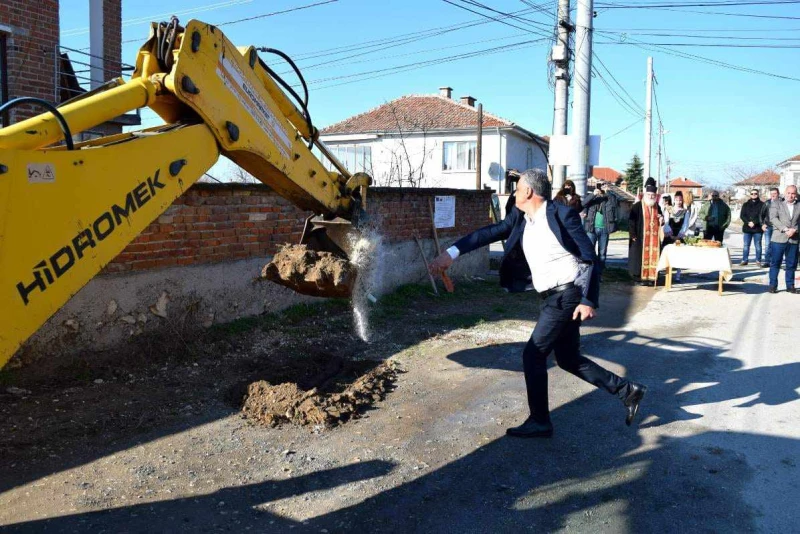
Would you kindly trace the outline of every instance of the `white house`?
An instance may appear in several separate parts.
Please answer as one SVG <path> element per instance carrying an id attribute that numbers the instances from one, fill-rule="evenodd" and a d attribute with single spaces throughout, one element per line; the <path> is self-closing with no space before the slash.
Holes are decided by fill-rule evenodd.
<path id="1" fill-rule="evenodd" d="M 800 154 L 787 159 L 777 165 L 777 167 L 780 173 L 780 188 L 782 195 L 788 185 L 793 185 L 800 187 Z"/>
<path id="2" fill-rule="evenodd" d="M 478 111 L 473 97 L 465 96 L 458 101 L 451 99 L 452 89 L 444 86 L 438 94 L 404 96 L 327 127 L 321 131 L 320 139 L 351 172 L 364 171 L 373 176 L 374 186 L 435 187 L 474 189 L 476 185 Z M 548 140 L 529 131 L 512 122 L 483 111 L 480 185 L 504 193 L 506 186 L 506 169 L 546 168 Z"/>

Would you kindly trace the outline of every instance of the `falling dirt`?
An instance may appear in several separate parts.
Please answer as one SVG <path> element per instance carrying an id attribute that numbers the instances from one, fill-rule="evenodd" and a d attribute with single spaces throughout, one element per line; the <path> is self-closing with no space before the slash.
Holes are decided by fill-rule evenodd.
<path id="1" fill-rule="evenodd" d="M 336 297 L 346 298 L 350 296 L 356 277 L 356 270 L 350 262 L 329 252 L 321 252 L 312 250 L 303 245 L 285 245 L 262 270 L 262 277 L 290 288 L 299 293 L 313 296 Z"/>
<path id="2" fill-rule="evenodd" d="M 329 428 L 358 417 L 361 412 L 375 402 L 382 400 L 390 389 L 397 373 L 395 365 L 389 362 L 380 364 L 352 380 L 352 376 L 358 367 L 357 362 L 345 362 L 336 357 L 332 357 L 324 373 L 316 378 L 317 385 L 306 390 L 296 383 L 289 382 L 273 385 L 266 381 L 260 380 L 249 385 L 242 408 L 243 415 L 253 423 L 274 427 L 280 424 L 289 422 L 297 425 Z"/>

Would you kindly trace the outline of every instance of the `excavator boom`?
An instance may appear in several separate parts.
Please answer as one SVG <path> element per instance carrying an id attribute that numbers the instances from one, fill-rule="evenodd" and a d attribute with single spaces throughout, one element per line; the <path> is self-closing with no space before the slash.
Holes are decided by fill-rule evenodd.
<path id="1" fill-rule="evenodd" d="M 278 85 L 291 90 L 259 56 L 253 47 L 235 48 L 215 26 L 192 20 L 183 29 L 174 18 L 170 23 L 153 24 L 149 40 L 141 47 L 131 81 L 116 80 L 40 115 L 0 129 L 0 325 L 0 368 L 18 349 L 20 345 L 215 163 L 222 153 L 302 209 L 314 212 L 316 221 L 352 222 L 363 210 L 370 178 L 364 174 L 352 175 L 316 141 L 317 133 L 310 120 L 305 97 L 299 100 L 300 110 Z M 165 125 L 136 132 L 115 135 L 73 145 L 72 134 L 88 129 L 127 112 L 147 105 L 164 119 Z M 329 171 L 310 149 L 315 144 L 327 155 L 338 172 Z M 312 222 L 308 223 L 307 234 L 316 229 Z M 292 287 L 290 280 L 276 280 Z M 325 295 L 324 286 L 315 293 Z"/>

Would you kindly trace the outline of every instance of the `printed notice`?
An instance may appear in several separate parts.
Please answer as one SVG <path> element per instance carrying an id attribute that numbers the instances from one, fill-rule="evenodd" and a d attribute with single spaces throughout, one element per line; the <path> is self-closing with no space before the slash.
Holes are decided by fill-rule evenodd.
<path id="1" fill-rule="evenodd" d="M 434 222 L 436 228 L 446 228 L 455 227 L 455 196 L 436 196 L 435 201 Z"/>

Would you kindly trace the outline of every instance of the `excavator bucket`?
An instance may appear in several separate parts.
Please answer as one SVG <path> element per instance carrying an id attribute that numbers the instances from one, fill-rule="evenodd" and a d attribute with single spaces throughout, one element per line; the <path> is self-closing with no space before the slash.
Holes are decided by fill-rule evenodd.
<path id="1" fill-rule="evenodd" d="M 262 270 L 262 277 L 305 295 L 334 298 L 349 298 L 352 293 L 357 274 L 357 267 L 350 259 L 353 246 L 361 235 L 351 222 L 340 218 L 325 220 L 320 217 L 310 217 L 306 222 L 300 245 L 285 245 Z"/>

